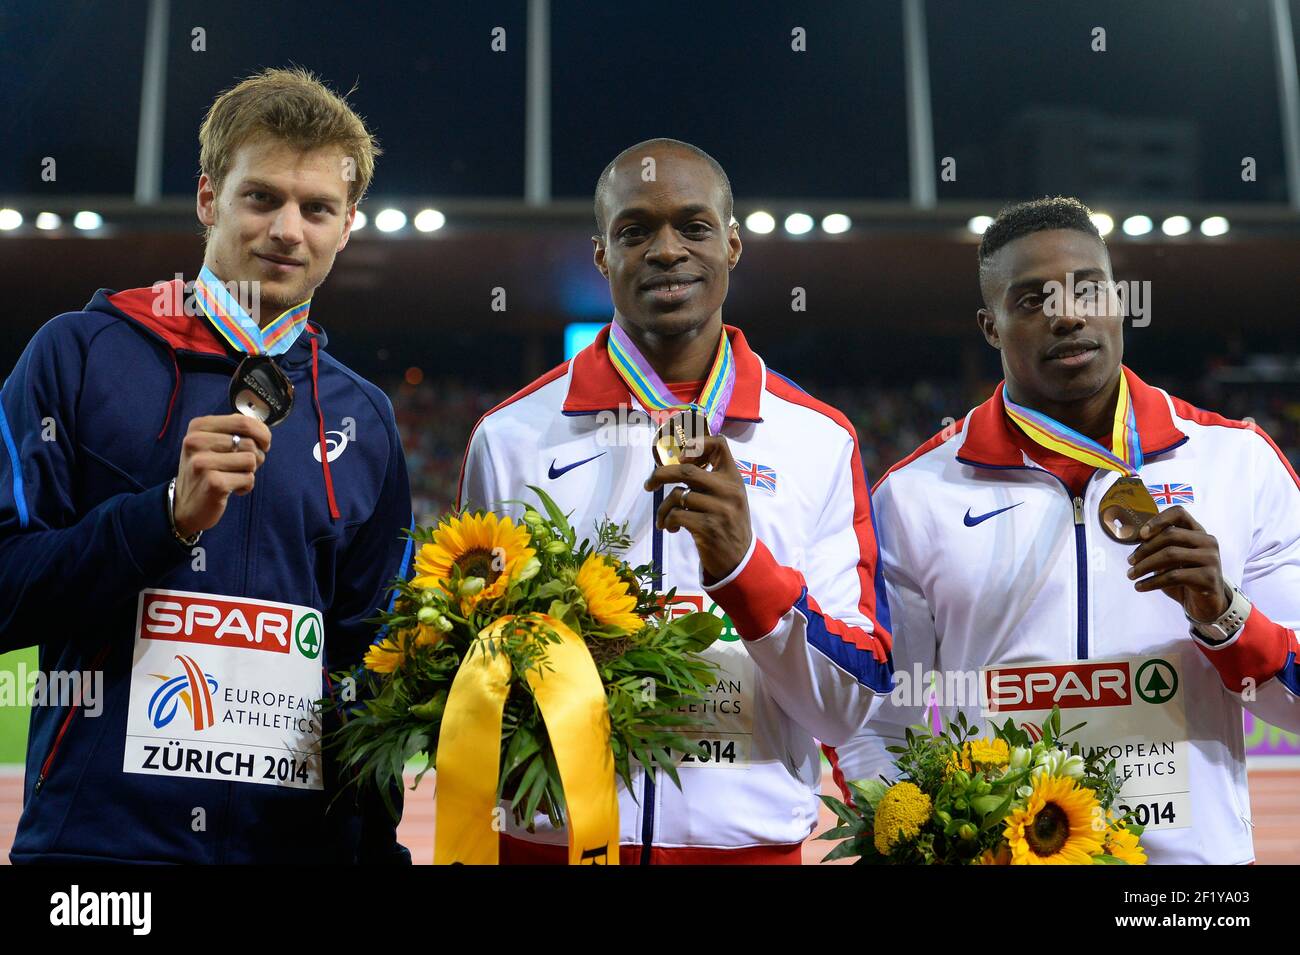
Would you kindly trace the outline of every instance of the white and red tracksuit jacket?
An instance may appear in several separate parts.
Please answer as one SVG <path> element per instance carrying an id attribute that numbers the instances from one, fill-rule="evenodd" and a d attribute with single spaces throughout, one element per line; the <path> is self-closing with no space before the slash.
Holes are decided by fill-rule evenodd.
<path id="1" fill-rule="evenodd" d="M 1300 731 L 1300 646 L 1293 628 L 1300 624 L 1300 486 L 1295 473 L 1272 441 L 1254 425 L 1222 418 L 1151 387 L 1126 368 L 1145 458 L 1140 478 L 1149 486 L 1181 485 L 1183 505 L 1218 542 L 1223 574 L 1253 602 L 1253 611 L 1236 637 L 1215 649 L 1193 635 L 1180 605 L 1161 592 L 1137 593 L 1127 575 L 1130 547 L 1109 540 L 1096 521 L 1098 502 L 1119 475 L 1077 463 L 1035 445 L 1006 418 L 1000 384 L 993 397 L 969 413 L 957 429 L 935 436 L 884 475 L 873 491 L 892 623 L 896 672 L 959 673 L 990 665 L 1178 654 L 1186 687 L 1191 823 L 1187 829 L 1148 825 L 1142 840 L 1152 863 L 1245 863 L 1254 859 L 1243 737 L 1242 705 L 1269 724 Z M 922 722 L 922 710 L 888 700 L 859 737 L 838 749 L 841 766 L 848 778 L 871 778 L 888 771 L 891 759 L 884 747 L 901 741 L 905 725 Z M 981 726 L 979 704 L 962 708 Z M 1155 495 L 1162 508 L 1173 502 L 1171 492 Z"/>
<path id="2" fill-rule="evenodd" d="M 642 485 L 653 469 L 651 425 L 606 356 L 607 327 L 592 345 L 483 416 L 471 436 L 461 479 L 460 505 L 520 513 L 500 501 L 529 499 L 528 484 L 543 487 L 570 517 L 580 536 L 591 536 L 598 519 L 626 522 L 634 545 L 625 556 L 633 565 L 652 564 L 662 573 L 663 590 L 675 587 L 684 606 L 726 616 L 731 624 L 707 655 L 724 667 L 714 692 L 700 710 L 699 752 L 680 765 L 681 789 L 659 771 L 647 776 L 634 762 L 632 791 L 618 784 L 623 863 L 795 863 L 818 815 L 821 770 L 817 740 L 832 745 L 852 738 L 891 687 L 888 623 L 869 498 L 854 430 L 843 415 L 766 369 L 738 329 L 727 326 L 736 362 L 736 386 L 722 429 L 747 483 L 754 539 L 750 552 L 731 576 L 706 589 L 692 537 L 655 530 L 654 517 L 666 489 L 647 493 Z M 512 824 L 502 844 L 502 862 L 563 861 L 567 836 L 540 817 L 532 834 Z M 636 421 L 619 431 L 620 407 L 637 409 Z"/>

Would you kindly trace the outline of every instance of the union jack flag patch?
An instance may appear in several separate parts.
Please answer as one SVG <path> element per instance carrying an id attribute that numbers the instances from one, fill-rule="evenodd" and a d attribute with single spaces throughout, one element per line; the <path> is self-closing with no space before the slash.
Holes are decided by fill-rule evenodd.
<path id="1" fill-rule="evenodd" d="M 755 487 L 773 494 L 777 491 L 777 473 L 774 468 L 744 460 L 737 459 L 736 464 L 743 481 L 746 485 Z"/>
<path id="2" fill-rule="evenodd" d="M 1164 484 L 1147 484 L 1146 486 L 1161 509 L 1168 506 L 1194 503 L 1193 485 L 1185 483 L 1166 483 Z"/>

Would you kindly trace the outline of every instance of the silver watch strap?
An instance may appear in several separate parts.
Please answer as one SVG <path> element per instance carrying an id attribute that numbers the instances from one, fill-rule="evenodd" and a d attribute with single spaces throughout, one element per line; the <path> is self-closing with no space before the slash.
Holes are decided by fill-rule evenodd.
<path id="1" fill-rule="evenodd" d="M 1244 625 L 1252 609 L 1252 604 L 1240 589 L 1230 583 L 1231 598 L 1228 608 L 1220 617 L 1213 621 L 1205 622 L 1198 621 L 1186 615 L 1194 632 L 1209 643 L 1221 643 L 1233 638 Z"/>

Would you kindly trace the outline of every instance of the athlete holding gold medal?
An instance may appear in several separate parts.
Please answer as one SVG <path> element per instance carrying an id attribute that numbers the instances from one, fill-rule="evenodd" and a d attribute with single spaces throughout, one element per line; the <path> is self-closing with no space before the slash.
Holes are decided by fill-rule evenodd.
<path id="1" fill-rule="evenodd" d="M 1300 484 L 1285 458 L 1258 427 L 1202 411 L 1147 384 L 1122 364 L 1123 318 L 1106 247 L 1082 202 L 1056 197 L 1009 207 L 986 230 L 980 248 L 981 332 L 1000 353 L 1005 379 L 990 399 L 889 470 L 874 491 L 901 687 L 859 737 L 839 752 L 849 778 L 869 778 L 890 768 L 885 746 L 902 739 L 904 726 L 923 721 L 921 697 L 933 671 L 943 714 L 1014 721 L 1035 736 L 1054 705 L 1061 706 L 1063 725 L 1088 724 L 1070 739 L 1108 751 L 1124 780 L 1121 802 L 1146 831 L 1141 840 L 1152 863 L 1247 863 L 1253 859 L 1241 708 L 1283 729 L 1300 730 L 1300 646 L 1293 628 L 1300 623 Z M 1061 288 L 1078 289 L 1079 299 L 1061 300 Z"/>
<path id="2" fill-rule="evenodd" d="M 851 738 L 891 685 L 887 609 L 877 598 L 876 547 L 868 495 L 855 434 L 846 419 L 765 367 L 738 329 L 723 324 L 721 310 L 741 248 L 728 180 L 719 165 L 699 149 L 673 140 L 652 140 L 627 149 L 607 167 L 596 188 L 595 264 L 609 282 L 616 315 L 594 343 L 484 416 L 471 437 L 462 478 L 461 506 L 495 509 L 526 496 L 526 485 L 544 486 L 582 535 L 603 517 L 628 525 L 631 565 L 652 564 L 664 592 L 676 589 L 677 609 L 710 611 L 729 618 L 722 637 L 705 653 L 720 669 L 710 697 L 690 707 L 692 751 L 679 754 L 681 789 L 665 775 L 633 768 L 633 787 L 619 787 L 621 863 L 797 863 L 817 817 L 821 769 L 816 739 L 835 744 Z M 499 856 L 504 863 L 564 862 L 567 834 L 550 827 L 543 815 L 530 830 L 507 822 Z"/>

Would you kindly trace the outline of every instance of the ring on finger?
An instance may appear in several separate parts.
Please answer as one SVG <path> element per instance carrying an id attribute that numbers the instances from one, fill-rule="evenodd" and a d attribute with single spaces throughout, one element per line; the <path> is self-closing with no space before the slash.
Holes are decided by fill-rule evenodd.
<path id="1" fill-rule="evenodd" d="M 238 434 L 234 434 L 231 436 L 232 440 L 232 446 L 231 448 L 232 452 L 238 452 L 242 438 L 242 436 Z"/>
<path id="2" fill-rule="evenodd" d="M 687 497 L 692 490 L 691 488 L 687 488 L 683 493 L 679 501 L 679 506 L 685 510 L 690 510 L 686 502 Z"/>

